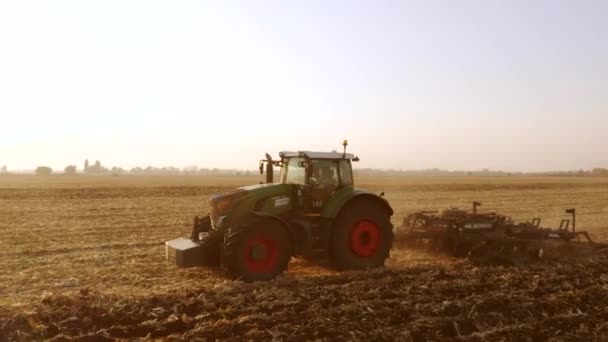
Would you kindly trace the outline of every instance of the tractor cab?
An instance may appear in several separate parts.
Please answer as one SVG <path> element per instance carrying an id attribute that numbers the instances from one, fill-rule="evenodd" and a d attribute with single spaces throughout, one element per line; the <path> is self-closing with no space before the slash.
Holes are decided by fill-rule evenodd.
<path id="1" fill-rule="evenodd" d="M 303 202 L 303 206 L 309 208 L 313 212 L 319 212 L 328 199 L 338 191 L 345 188 L 353 188 L 354 182 L 351 162 L 360 160 L 354 155 L 346 152 L 347 140 L 343 143 L 344 153 L 335 152 L 289 151 L 283 151 L 279 153 L 280 161 L 275 161 L 266 153 L 266 159 L 260 160 L 260 174 L 266 169 L 266 183 L 274 183 L 273 174 L 274 176 L 273 166 L 280 166 L 280 184 L 286 184 L 295 185 L 298 189 L 298 194 Z"/>
<path id="2" fill-rule="evenodd" d="M 312 212 L 318 212 L 329 198 L 338 191 L 345 188 L 353 188 L 354 185 L 351 161 L 358 160 L 354 155 L 334 152 L 318 152 L 302 151 L 296 152 L 284 151 L 280 152 L 281 162 L 280 183 L 287 184 L 297 185 L 302 195 L 306 205 Z"/>
<path id="3" fill-rule="evenodd" d="M 297 152 L 283 151 L 279 153 L 281 159 L 280 166 L 281 164 L 280 182 L 286 184 L 292 184 L 309 185 L 319 187 L 330 187 L 339 188 L 353 185 L 353 179 L 351 161 L 359 161 L 353 154 L 346 154 L 334 152 L 319 152 L 301 151 Z"/>

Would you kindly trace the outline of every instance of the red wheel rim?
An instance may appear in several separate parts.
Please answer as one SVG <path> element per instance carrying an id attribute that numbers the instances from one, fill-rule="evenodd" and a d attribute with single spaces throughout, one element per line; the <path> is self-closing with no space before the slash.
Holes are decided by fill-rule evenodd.
<path id="1" fill-rule="evenodd" d="M 361 257 L 370 257 L 374 255 L 380 244 L 380 229 L 378 225 L 371 221 L 367 220 L 362 220 L 355 224 L 351 232 L 350 243 L 351 250 L 357 255 Z"/>
<path id="2" fill-rule="evenodd" d="M 258 234 L 247 241 L 244 252 L 245 254 L 245 264 L 248 269 L 249 270 L 256 273 L 267 273 L 277 266 L 279 253 L 277 241 L 268 236 L 262 234 Z"/>

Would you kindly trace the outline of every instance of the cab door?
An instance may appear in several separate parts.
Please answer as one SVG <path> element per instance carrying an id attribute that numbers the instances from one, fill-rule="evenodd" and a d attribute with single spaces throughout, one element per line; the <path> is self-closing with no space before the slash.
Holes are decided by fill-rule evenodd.
<path id="1" fill-rule="evenodd" d="M 339 164 L 337 160 L 311 160 L 312 166 L 312 173 L 308 180 L 308 194 L 307 198 L 309 203 L 308 208 L 310 213 L 316 214 L 320 213 L 322 208 L 326 202 L 340 187 Z"/>

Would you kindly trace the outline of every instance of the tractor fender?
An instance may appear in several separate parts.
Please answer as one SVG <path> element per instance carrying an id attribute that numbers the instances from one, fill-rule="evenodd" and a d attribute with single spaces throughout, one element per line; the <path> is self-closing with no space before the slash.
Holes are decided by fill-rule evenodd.
<path id="1" fill-rule="evenodd" d="M 388 215 L 392 216 L 394 212 L 387 200 L 377 195 L 362 189 L 345 188 L 338 191 L 326 202 L 321 212 L 321 217 L 332 219 L 335 219 L 343 208 L 354 201 L 358 201 L 363 200 L 378 203 L 386 209 Z"/>
<path id="2" fill-rule="evenodd" d="M 296 235 L 292 226 L 286 221 L 280 217 L 266 212 L 252 210 L 250 213 L 257 218 L 268 219 L 275 221 L 287 231 L 292 245 L 292 254 L 295 249 L 297 240 L 296 239 Z"/>

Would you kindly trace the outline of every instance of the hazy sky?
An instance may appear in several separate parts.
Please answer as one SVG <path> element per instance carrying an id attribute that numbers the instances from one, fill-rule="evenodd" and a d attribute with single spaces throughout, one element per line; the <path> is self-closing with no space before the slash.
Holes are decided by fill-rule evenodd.
<path id="1" fill-rule="evenodd" d="M 608 167 L 608 1 L 273 1 L 145 1 L 0 1 L 0 163 L 12 169 L 30 169 L 42 164 L 61 169 L 68 164 L 82 165 L 83 159 L 100 159 L 105 166 L 163 165 L 253 168 L 266 151 L 275 155 L 282 149 L 339 150 L 342 139 L 349 138 L 351 151 L 361 156 L 360 167 L 531 170 L 548 170 Z"/>

